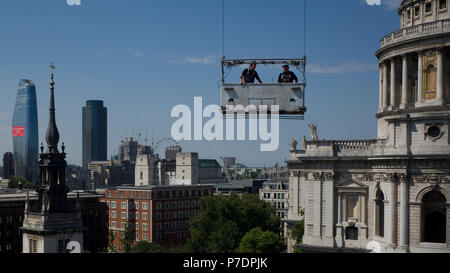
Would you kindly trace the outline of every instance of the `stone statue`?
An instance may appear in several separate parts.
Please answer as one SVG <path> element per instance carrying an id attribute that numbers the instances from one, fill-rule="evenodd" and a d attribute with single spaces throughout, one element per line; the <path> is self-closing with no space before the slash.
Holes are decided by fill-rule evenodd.
<path id="1" fill-rule="evenodd" d="M 292 153 L 296 152 L 297 148 L 297 146 L 298 142 L 294 139 L 292 139 L 291 143 L 290 152 Z"/>
<path id="2" fill-rule="evenodd" d="M 318 141 L 319 139 L 317 133 L 317 126 L 316 124 L 312 124 L 307 126 L 310 128 L 311 134 L 311 140 L 314 141 Z"/>
<path id="3" fill-rule="evenodd" d="M 307 150 L 307 141 L 306 136 L 303 136 L 302 141 L 302 145 L 304 150 Z"/>

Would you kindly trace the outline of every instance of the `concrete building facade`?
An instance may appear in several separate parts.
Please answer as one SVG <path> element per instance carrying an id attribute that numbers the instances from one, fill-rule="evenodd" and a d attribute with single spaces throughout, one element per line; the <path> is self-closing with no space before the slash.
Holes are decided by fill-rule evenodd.
<path id="1" fill-rule="evenodd" d="M 301 210 L 305 211 L 305 234 L 300 248 L 316 251 L 329 251 L 358 249 L 362 251 L 391 252 L 450 252 L 450 103 L 450 9 L 446 0 L 404 0 L 400 7 L 401 29 L 386 36 L 381 41 L 381 47 L 376 54 L 379 61 L 380 72 L 378 122 L 378 138 L 371 140 L 319 140 L 315 127 L 311 125 L 311 140 L 302 139 L 303 149 L 297 149 L 297 141 L 292 141 L 290 158 L 287 162 L 290 175 L 288 219 L 292 225 L 302 219 Z M 290 252 L 294 243 L 291 239 Z"/>

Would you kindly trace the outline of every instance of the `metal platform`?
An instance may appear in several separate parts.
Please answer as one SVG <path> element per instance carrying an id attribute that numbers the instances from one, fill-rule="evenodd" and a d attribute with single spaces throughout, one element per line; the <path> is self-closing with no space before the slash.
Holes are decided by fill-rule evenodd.
<path id="1" fill-rule="evenodd" d="M 241 84 L 221 83 L 221 94 L 220 105 L 224 114 L 228 105 L 236 106 L 240 105 L 246 108 L 250 105 L 256 106 L 258 110 L 260 105 L 268 106 L 268 111 L 269 113 L 272 105 L 279 105 L 279 115 L 304 115 L 307 109 L 305 108 L 304 97 L 305 83 L 285 83 L 281 84 L 277 83 L 251 84 L 239 85 Z"/>

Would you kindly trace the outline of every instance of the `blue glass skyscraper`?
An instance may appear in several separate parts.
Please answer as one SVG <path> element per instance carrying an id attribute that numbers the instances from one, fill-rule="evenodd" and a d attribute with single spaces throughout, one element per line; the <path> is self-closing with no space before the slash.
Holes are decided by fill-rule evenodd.
<path id="1" fill-rule="evenodd" d="M 28 80 L 20 80 L 13 117 L 12 124 L 13 143 L 15 164 L 15 173 L 16 175 L 27 179 L 35 184 L 37 183 L 38 175 L 38 116 L 37 111 L 36 88 L 32 81 Z"/>

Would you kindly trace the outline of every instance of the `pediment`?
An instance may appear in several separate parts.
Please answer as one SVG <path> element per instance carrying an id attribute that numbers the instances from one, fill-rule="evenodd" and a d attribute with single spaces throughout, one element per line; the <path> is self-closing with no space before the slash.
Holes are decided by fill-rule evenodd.
<path id="1" fill-rule="evenodd" d="M 357 180 L 352 178 L 352 179 L 345 180 L 336 185 L 337 188 L 349 188 L 364 189 L 368 188 L 368 186 Z"/>

